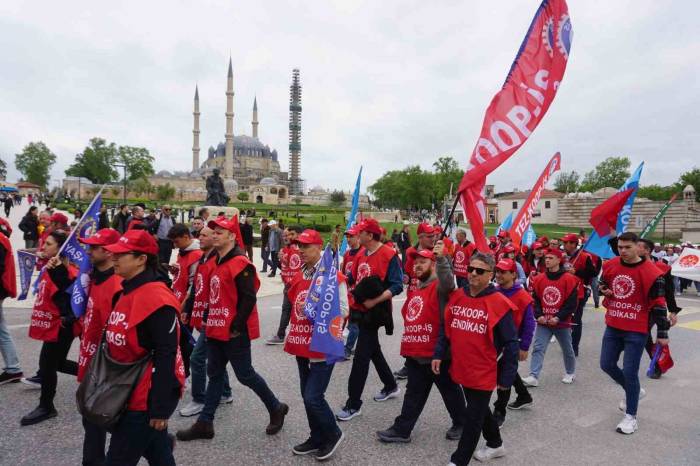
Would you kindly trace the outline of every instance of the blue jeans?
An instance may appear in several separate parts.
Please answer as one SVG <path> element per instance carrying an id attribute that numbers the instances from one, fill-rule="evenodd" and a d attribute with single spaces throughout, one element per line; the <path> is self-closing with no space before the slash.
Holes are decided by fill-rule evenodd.
<path id="1" fill-rule="evenodd" d="M 190 358 L 190 365 L 192 401 L 203 404 L 205 402 L 206 388 L 206 379 L 207 341 L 205 333 L 203 328 L 198 337 Z M 229 382 L 228 373 L 224 370 L 223 378 L 224 376 L 223 396 L 227 398 L 231 396 L 232 392 Z"/>
<path id="2" fill-rule="evenodd" d="M 261 376 L 257 374 L 252 365 L 250 340 L 247 334 L 243 334 L 226 342 L 213 339 L 207 339 L 207 373 L 209 377 L 209 383 L 207 387 L 204 407 L 199 417 L 199 421 L 213 422 L 215 413 L 223 393 L 225 366 L 230 362 L 239 382 L 253 390 L 263 402 L 269 412 L 276 410 L 280 403 Z"/>
<path id="3" fill-rule="evenodd" d="M 299 372 L 301 393 L 310 429 L 310 438 L 315 445 L 320 447 L 336 439 L 341 433 L 333 413 L 325 398 L 325 392 L 329 384 L 334 366 L 325 362 L 311 362 L 308 358 L 296 357 Z"/>
<path id="4" fill-rule="evenodd" d="M 345 349 L 346 353 L 347 353 L 353 350 L 357 341 L 359 333 L 359 328 L 357 324 L 358 323 L 348 322 L 347 329 L 348 327 L 348 335 L 346 340 Z"/>
<path id="5" fill-rule="evenodd" d="M 626 413 L 636 417 L 639 399 L 640 385 L 638 373 L 641 359 L 647 338 L 647 334 L 643 333 L 625 331 L 607 326 L 603 337 L 600 360 L 600 367 L 606 373 L 625 390 L 626 402 Z M 618 365 L 621 352 L 624 352 L 622 370 Z"/>
<path id="6" fill-rule="evenodd" d="M 562 350 L 564 362 L 565 370 L 567 374 L 575 374 L 576 360 L 572 345 L 571 328 L 559 328 L 540 325 L 538 323 L 535 333 L 531 363 L 530 368 L 530 374 L 538 379 L 541 372 L 545 355 L 552 335 L 555 336 Z"/>
<path id="7" fill-rule="evenodd" d="M 265 246 L 261 246 L 261 257 L 263 265 L 261 272 L 263 272 L 261 273 L 267 272 L 268 265 L 272 266 L 272 264 L 270 260 L 270 252 Z"/>
<path id="8" fill-rule="evenodd" d="M 146 458 L 150 466 L 176 466 L 172 451 L 173 441 L 168 435 L 167 429 L 159 431 L 150 426 L 148 413 L 144 411 L 125 411 L 112 433 L 110 443 L 105 462 L 105 466 L 136 466 L 142 457 Z"/>
<path id="9" fill-rule="evenodd" d="M 596 308 L 600 307 L 599 280 L 598 276 L 596 276 L 592 278 L 591 283 L 591 293 L 594 301 L 594 305 Z"/>
<path id="10" fill-rule="evenodd" d="M 4 371 L 11 374 L 21 373 L 20 364 L 12 337 L 7 327 L 3 312 L 2 303 L 5 300 L 0 300 L 0 352 L 4 361 L 5 365 Z"/>

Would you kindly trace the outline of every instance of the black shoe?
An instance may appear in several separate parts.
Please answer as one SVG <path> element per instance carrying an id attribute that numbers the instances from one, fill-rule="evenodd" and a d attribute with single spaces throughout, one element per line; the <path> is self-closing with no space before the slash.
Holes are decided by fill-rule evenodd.
<path id="1" fill-rule="evenodd" d="M 515 401 L 507 405 L 508 410 L 509 409 L 516 410 L 522 409 L 524 407 L 533 403 L 533 399 L 531 397 L 525 398 L 517 397 Z"/>
<path id="2" fill-rule="evenodd" d="M 23 417 L 21 420 L 21 426 L 27 426 L 36 424 L 57 416 L 57 412 L 54 407 L 46 408 L 40 405 L 31 412 Z"/>
<path id="3" fill-rule="evenodd" d="M 388 429 L 381 431 L 377 431 L 376 433 L 379 440 L 385 443 L 410 443 L 411 441 L 410 435 L 408 436 L 402 436 L 393 426 Z"/>
<path id="4" fill-rule="evenodd" d="M 273 272 L 272 272 L 266 276 L 269 277 L 271 277 L 269 278 L 275 277 L 276 274 Z"/>
<path id="5" fill-rule="evenodd" d="M 318 445 L 309 438 L 304 442 L 298 445 L 294 446 L 292 450 L 295 455 L 306 455 L 317 452 L 319 449 Z"/>
<path id="6" fill-rule="evenodd" d="M 505 412 L 497 410 L 495 410 L 494 409 L 493 416 L 499 428 L 502 427 L 505 422 L 505 416 L 506 416 Z"/>
<path id="7" fill-rule="evenodd" d="M 18 383 L 23 376 L 23 372 L 15 373 L 8 373 L 7 371 L 3 371 L 0 375 L 0 385 L 3 385 L 9 383 Z"/>
<path id="8" fill-rule="evenodd" d="M 401 380 L 407 379 L 408 375 L 408 371 L 405 365 L 399 370 L 394 372 L 393 375 L 394 375 L 396 379 Z"/>
<path id="9" fill-rule="evenodd" d="M 215 435 L 213 426 L 213 422 L 208 422 L 197 420 L 190 428 L 176 431 L 176 438 L 181 441 L 188 441 L 200 439 L 212 439 Z"/>
<path id="10" fill-rule="evenodd" d="M 339 435 L 332 441 L 329 442 L 325 445 L 319 449 L 315 456 L 318 461 L 323 461 L 328 459 L 332 457 L 340 444 L 344 438 L 342 430 Z"/>
<path id="11" fill-rule="evenodd" d="M 458 425 L 452 425 L 452 426 L 446 433 L 446 439 L 451 440 L 459 440 L 461 437 L 463 429 L 463 427 Z"/>
<path id="12" fill-rule="evenodd" d="M 20 381 L 25 384 L 35 389 L 40 389 L 41 387 L 41 378 L 38 374 L 34 376 L 30 377 L 23 377 Z"/>
<path id="13" fill-rule="evenodd" d="M 660 379 L 662 375 L 662 372 L 658 364 L 656 364 L 654 370 L 653 374 L 650 375 L 649 378 L 654 379 Z"/>
<path id="14" fill-rule="evenodd" d="M 276 410 L 270 413 L 270 422 L 266 429 L 266 434 L 273 435 L 277 433 L 282 429 L 284 422 L 285 417 L 288 413 L 289 409 L 288 405 L 284 403 L 280 403 Z"/>

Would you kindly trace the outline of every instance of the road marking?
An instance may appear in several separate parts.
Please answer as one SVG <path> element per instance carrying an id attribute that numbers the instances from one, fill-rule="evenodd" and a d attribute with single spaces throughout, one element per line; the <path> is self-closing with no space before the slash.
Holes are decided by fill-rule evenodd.
<path id="1" fill-rule="evenodd" d="M 687 322 L 680 324 L 677 325 L 680 327 L 695 330 L 700 330 L 700 320 L 694 320 L 696 321 Z"/>
<path id="2" fill-rule="evenodd" d="M 683 316 L 688 315 L 700 313 L 700 308 L 696 308 L 695 307 L 691 308 L 683 308 L 683 309 L 679 315 L 679 316 Z"/>
<path id="3" fill-rule="evenodd" d="M 29 324 L 17 324 L 13 325 L 10 325 L 6 326 L 10 329 L 14 329 L 27 328 L 31 325 Z"/>

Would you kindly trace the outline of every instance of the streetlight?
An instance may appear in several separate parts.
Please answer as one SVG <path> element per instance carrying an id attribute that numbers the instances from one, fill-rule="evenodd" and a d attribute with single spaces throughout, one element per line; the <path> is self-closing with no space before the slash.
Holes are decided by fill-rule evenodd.
<path id="1" fill-rule="evenodd" d="M 126 176 L 127 170 L 126 164 L 113 163 L 114 166 L 119 168 L 123 168 L 123 204 L 127 204 L 127 180 Z"/>

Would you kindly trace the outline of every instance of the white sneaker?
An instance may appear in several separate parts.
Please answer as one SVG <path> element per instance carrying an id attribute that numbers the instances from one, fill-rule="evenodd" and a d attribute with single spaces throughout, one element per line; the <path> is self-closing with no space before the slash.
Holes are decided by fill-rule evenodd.
<path id="1" fill-rule="evenodd" d="M 633 434 L 638 428 L 638 423 L 636 417 L 632 416 L 626 413 L 625 416 L 622 420 L 617 426 L 616 431 L 623 434 L 628 435 Z"/>
<path id="2" fill-rule="evenodd" d="M 496 458 L 505 456 L 506 452 L 504 447 L 502 446 L 494 449 L 487 446 L 485 446 L 474 453 L 473 457 L 479 461 L 487 461 Z"/>
<path id="3" fill-rule="evenodd" d="M 538 380 L 534 375 L 530 375 L 522 379 L 522 381 L 526 386 L 531 387 L 537 387 L 539 384 Z"/>
<path id="4" fill-rule="evenodd" d="M 188 404 L 179 411 L 180 415 L 184 417 L 188 417 L 196 415 L 200 413 L 204 407 L 204 403 L 198 403 L 194 401 L 190 401 Z"/>
<path id="5" fill-rule="evenodd" d="M 554 336 L 553 335 L 550 339 L 550 343 L 552 343 L 556 342 L 556 337 Z"/>
<path id="6" fill-rule="evenodd" d="M 563 378 L 562 379 L 562 383 L 567 384 L 572 384 L 574 381 L 576 377 L 576 375 L 574 374 L 565 374 Z"/>
<path id="7" fill-rule="evenodd" d="M 626 402 L 626 398 L 623 398 L 620 402 L 618 406 L 619 410 L 625 412 L 627 407 Z M 639 399 L 640 403 L 642 401 L 641 400 L 645 398 L 647 394 L 645 390 L 646 389 L 640 388 Z"/>
<path id="8" fill-rule="evenodd" d="M 223 396 L 221 397 L 220 404 L 231 404 L 234 400 L 234 398 L 232 394 L 228 396 L 229 397 Z"/>

